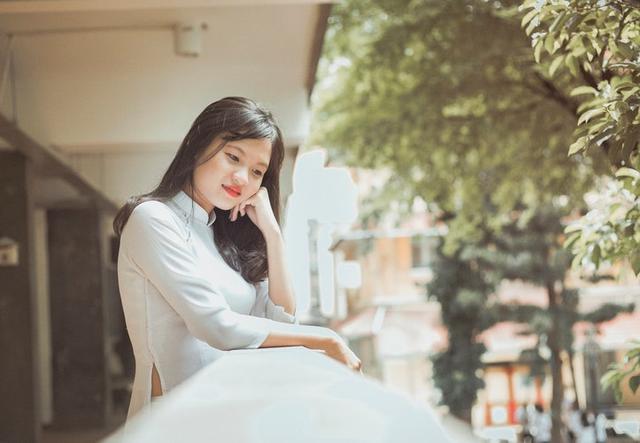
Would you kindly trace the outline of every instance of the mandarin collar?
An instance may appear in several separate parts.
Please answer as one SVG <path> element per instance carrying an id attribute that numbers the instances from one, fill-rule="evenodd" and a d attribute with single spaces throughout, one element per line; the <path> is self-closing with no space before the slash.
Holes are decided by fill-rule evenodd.
<path id="1" fill-rule="evenodd" d="M 171 199 L 184 213 L 185 217 L 189 217 L 189 213 L 197 220 L 209 226 L 213 224 L 216 218 L 216 213 L 213 209 L 210 215 L 197 203 L 187 194 L 181 190 L 173 197 Z"/>

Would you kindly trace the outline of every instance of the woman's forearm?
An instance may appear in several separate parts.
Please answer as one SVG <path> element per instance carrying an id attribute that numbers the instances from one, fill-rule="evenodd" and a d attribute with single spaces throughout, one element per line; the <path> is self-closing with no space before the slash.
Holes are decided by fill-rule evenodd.
<path id="1" fill-rule="evenodd" d="M 295 331 L 280 330 L 272 331 L 261 345 L 262 348 L 271 347 L 302 346 L 312 349 L 322 350 L 329 357 L 334 359 L 350 368 L 361 372 L 361 360 L 355 355 L 335 332 L 327 328 L 307 325 L 296 325 L 299 332 Z"/>
<path id="2" fill-rule="evenodd" d="M 278 332 L 272 332 L 267 338 L 260 347 L 264 348 L 271 347 L 302 346 L 313 349 L 325 350 L 331 342 L 332 338 L 320 336 L 297 334 Z"/>
<path id="3" fill-rule="evenodd" d="M 291 278 L 288 271 L 285 256 L 285 249 L 282 235 L 279 229 L 273 229 L 264 233 L 266 244 L 268 260 L 269 292 L 272 301 L 277 305 L 282 306 L 288 314 L 295 315 L 296 305 Z"/>
<path id="4" fill-rule="evenodd" d="M 290 331 L 286 330 L 286 325 L 285 327 L 270 333 L 267 338 L 260 346 L 261 348 L 272 347 L 303 346 L 312 349 L 316 349 L 325 350 L 339 339 L 338 334 L 327 328 L 309 325 L 296 325 L 296 328 Z"/>

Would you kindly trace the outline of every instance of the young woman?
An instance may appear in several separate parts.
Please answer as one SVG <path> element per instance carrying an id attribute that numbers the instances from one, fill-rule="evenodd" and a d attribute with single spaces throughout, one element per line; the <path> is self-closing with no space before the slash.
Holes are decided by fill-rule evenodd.
<path id="1" fill-rule="evenodd" d="M 162 395 L 229 350 L 298 345 L 325 351 L 327 355 L 355 370 L 360 370 L 361 362 L 336 333 L 326 328 L 298 324 L 295 315 L 295 299 L 284 258 L 284 246 L 279 224 L 279 175 L 284 156 L 282 135 L 271 114 L 249 99 L 238 97 L 228 97 L 208 105 L 195 120 L 157 188 L 147 194 L 130 199 L 119 211 L 114 221 L 114 230 L 120 238 L 118 277 L 123 309 L 136 363 L 135 376 L 128 418 L 150 402 L 152 397 Z"/>

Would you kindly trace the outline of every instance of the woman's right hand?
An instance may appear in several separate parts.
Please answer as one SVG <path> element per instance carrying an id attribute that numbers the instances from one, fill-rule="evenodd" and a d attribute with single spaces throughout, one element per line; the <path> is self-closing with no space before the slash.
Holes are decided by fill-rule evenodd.
<path id="1" fill-rule="evenodd" d="M 322 348 L 328 356 L 344 364 L 351 369 L 362 373 L 362 365 L 361 361 L 349 347 L 344 342 L 340 337 L 331 337 L 326 341 L 326 345 Z"/>
<path id="2" fill-rule="evenodd" d="M 329 328 L 312 325 L 295 325 L 279 323 L 278 329 L 270 333 L 260 347 L 265 348 L 273 347 L 302 346 L 309 348 L 323 351 L 330 357 L 345 365 L 351 369 L 362 373 L 362 364 L 360 360 L 345 343 L 341 336 Z"/>

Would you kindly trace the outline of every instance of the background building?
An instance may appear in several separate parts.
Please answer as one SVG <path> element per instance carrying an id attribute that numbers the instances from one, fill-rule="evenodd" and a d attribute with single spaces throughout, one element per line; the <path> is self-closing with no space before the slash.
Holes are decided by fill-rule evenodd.
<path id="1" fill-rule="evenodd" d="M 435 256 L 435 248 L 446 228 L 436 224 L 422 205 L 414 205 L 413 214 L 401 220 L 395 219 L 393 209 L 381 220 L 379 226 L 364 230 L 352 230 L 338 234 L 332 247 L 336 269 L 345 263 L 353 264 L 359 271 L 361 283 L 357 288 L 343 288 L 336 282 L 337 307 L 333 326 L 347 337 L 363 359 L 365 371 L 391 387 L 424 404 L 437 404 L 439 396 L 432 383 L 431 357 L 447 345 L 447 332 L 441 322 L 439 303 L 429 299 L 426 284 L 432 277 L 431 263 Z M 545 353 L 539 349 L 538 337 L 529 332 L 526 324 L 503 321 L 484 331 L 479 338 L 488 349 L 482 358 L 484 366 L 482 378 L 485 384 L 473 409 L 472 419 L 474 427 L 517 425 L 517 409 L 529 404 L 542 403 L 548 410 L 551 399 L 551 383 L 548 363 L 541 357 L 531 361 L 530 352 Z M 569 399 L 575 398 L 584 409 L 588 406 L 612 411 L 620 418 L 637 416 L 640 401 L 625 384 L 621 403 L 616 402 L 612 391 L 603 389 L 599 381 L 611 362 L 621 361 L 623 355 L 640 332 L 640 311 L 636 308 L 633 312 L 621 314 L 597 326 L 585 321 L 577 322 L 572 330 L 575 337 L 572 366 L 566 354 L 563 360 L 565 391 Z M 636 279 L 624 269 L 615 269 L 618 280 L 605 280 L 598 283 L 583 281 L 572 275 L 570 283 L 580 291 L 579 312 L 586 313 L 607 304 L 629 305 L 634 303 L 640 292 Z M 546 307 L 545 289 L 521 282 L 504 280 L 497 290 L 496 299 L 503 303 L 529 304 Z M 371 192 L 380 176 L 379 171 L 351 170 L 363 197 Z"/>

